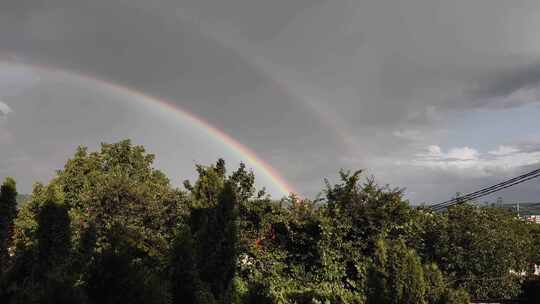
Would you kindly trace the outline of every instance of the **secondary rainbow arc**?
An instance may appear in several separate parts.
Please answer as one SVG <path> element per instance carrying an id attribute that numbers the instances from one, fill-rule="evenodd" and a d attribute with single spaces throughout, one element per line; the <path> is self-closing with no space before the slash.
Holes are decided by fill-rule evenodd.
<path id="1" fill-rule="evenodd" d="M 252 165 L 270 178 L 270 179 L 284 195 L 296 192 L 292 186 L 271 166 L 259 157 L 255 152 L 226 133 L 195 114 L 188 111 L 175 104 L 171 100 L 164 98 L 158 98 L 133 88 L 107 81 L 85 74 L 43 65 L 41 64 L 31 64 L 8 61 L 0 61 L 4 64 L 27 68 L 31 70 L 41 70 L 47 72 L 55 72 L 70 76 L 74 76 L 84 80 L 93 82 L 109 89 L 113 90 L 142 99 L 146 103 L 151 103 L 163 110 L 172 112 L 179 118 L 199 126 L 220 142 L 229 147 L 244 158 L 246 162 Z"/>

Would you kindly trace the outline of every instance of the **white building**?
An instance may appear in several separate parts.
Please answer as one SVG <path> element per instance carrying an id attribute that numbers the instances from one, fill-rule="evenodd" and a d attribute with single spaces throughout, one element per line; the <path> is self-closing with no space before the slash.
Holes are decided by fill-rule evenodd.
<path id="1" fill-rule="evenodd" d="M 537 223 L 540 224 L 540 215 L 528 215 L 523 217 L 525 218 L 525 219 L 531 222 Z"/>

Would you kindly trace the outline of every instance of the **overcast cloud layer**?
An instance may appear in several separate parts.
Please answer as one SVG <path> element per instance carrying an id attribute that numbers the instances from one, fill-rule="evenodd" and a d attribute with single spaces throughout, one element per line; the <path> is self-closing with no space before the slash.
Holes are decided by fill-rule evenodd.
<path id="1" fill-rule="evenodd" d="M 311 0 L 112 0 L 106 1 L 42 0 L 8 0 L 0 2 L 0 60 L 45 65 L 88 74 L 172 100 L 232 135 L 272 165 L 303 194 L 314 195 L 321 188 L 323 176 L 334 179 L 339 168 L 365 168 L 381 182 L 407 188 L 407 196 L 415 203 L 445 200 L 456 192 L 468 192 L 540 166 L 539 98 L 540 94 L 540 1 L 475 0 L 409 0 L 405 1 Z M 106 102 L 107 110 L 91 120 L 80 122 L 81 108 L 99 98 L 106 101 L 112 98 L 60 86 L 42 85 L 37 89 L 33 77 L 3 66 L 0 82 L 0 157 L 10 144 L 21 151 L 37 151 L 41 140 L 57 142 L 57 153 L 43 152 L 40 157 L 30 155 L 32 166 L 44 165 L 27 179 L 43 179 L 47 170 L 60 165 L 79 136 L 84 143 L 111 137 L 107 121 L 114 121 L 118 128 L 127 130 L 133 123 L 122 107 L 114 102 Z M 62 114 L 49 117 L 62 117 L 67 125 L 88 123 L 83 127 L 59 130 L 58 124 L 39 128 L 31 123 L 17 125 L 17 135 L 13 131 L 14 117 L 41 117 L 35 109 L 42 106 Z M 540 187 L 536 181 L 499 194 L 506 200 L 540 200 Z M 0 177 L 16 171 L 29 168 L 0 163 Z M 47 101 L 44 95 L 63 96 L 64 100 Z M 178 161 L 179 171 L 186 172 L 187 164 Z M 178 158 L 194 159 L 179 150 Z M 23 180 L 23 185 L 29 190 L 30 180 Z"/>

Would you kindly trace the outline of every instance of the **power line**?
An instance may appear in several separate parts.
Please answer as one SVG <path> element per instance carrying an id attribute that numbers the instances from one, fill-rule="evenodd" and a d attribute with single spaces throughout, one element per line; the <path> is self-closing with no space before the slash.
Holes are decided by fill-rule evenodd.
<path id="1" fill-rule="evenodd" d="M 513 186 L 527 181 L 532 179 L 540 177 L 540 168 L 532 171 L 510 179 L 500 183 L 493 185 L 489 187 L 483 188 L 477 191 L 466 194 L 444 202 L 432 205 L 431 208 L 432 210 L 437 211 L 442 210 L 451 206 L 473 200 L 496 192 Z"/>
<path id="2" fill-rule="evenodd" d="M 497 184 L 489 187 L 484 188 L 475 192 L 470 193 L 447 201 L 445 202 L 433 205 L 434 206 L 443 205 L 454 201 L 459 200 L 467 199 L 468 197 L 477 195 L 487 191 L 490 191 L 506 185 L 509 184 L 519 181 L 524 178 L 538 174 L 540 174 L 540 169 L 536 169 L 528 173 L 513 178 Z"/>
<path id="3" fill-rule="evenodd" d="M 539 174 L 519 181 L 490 191 L 486 191 L 474 196 L 460 197 L 454 200 L 442 205 L 438 205 L 431 208 L 437 210 L 447 208 L 451 206 L 480 198 L 499 191 L 513 186 L 535 178 L 540 177 L 540 174 Z"/>
<path id="4" fill-rule="evenodd" d="M 487 192 L 491 193 L 499 190 L 504 188 L 505 186 L 519 183 L 525 179 L 530 177 L 534 178 L 537 177 L 537 174 L 540 174 L 540 169 L 538 169 L 530 172 L 508 180 L 486 188 L 455 198 L 442 203 L 436 204 L 431 207 L 437 207 L 442 206 L 453 203 L 457 201 L 469 200 L 470 199 L 486 193 Z"/>
<path id="5" fill-rule="evenodd" d="M 477 194 L 464 196 L 451 200 L 446 203 L 437 204 L 432 207 L 434 210 L 438 210 L 442 209 L 458 204 L 473 200 L 499 191 L 513 186 L 535 178 L 540 177 L 540 173 L 536 175 L 527 177 L 528 178 L 523 178 L 519 180 L 512 183 L 506 184 L 496 188 L 487 191 L 483 191 Z"/>
<path id="6" fill-rule="evenodd" d="M 490 191 L 486 191 L 481 193 L 477 195 L 464 197 L 459 197 L 456 199 L 443 205 L 438 205 L 432 208 L 435 210 L 441 210 L 449 207 L 455 205 L 474 200 L 488 195 L 499 191 L 513 186 L 527 181 L 532 179 L 540 177 L 540 174 L 533 176 L 521 180 L 514 183 L 509 184 L 502 187 L 499 187 Z"/>
<path id="7" fill-rule="evenodd" d="M 533 176 L 516 183 L 505 186 L 492 191 L 486 192 L 481 195 L 473 196 L 466 199 L 459 199 L 451 203 L 442 206 L 438 206 L 433 208 L 432 209 L 436 211 L 445 209 L 446 208 L 463 203 L 477 199 L 482 197 L 499 191 L 513 186 L 521 183 L 525 182 L 534 178 L 540 177 L 540 173 L 539 175 Z"/>

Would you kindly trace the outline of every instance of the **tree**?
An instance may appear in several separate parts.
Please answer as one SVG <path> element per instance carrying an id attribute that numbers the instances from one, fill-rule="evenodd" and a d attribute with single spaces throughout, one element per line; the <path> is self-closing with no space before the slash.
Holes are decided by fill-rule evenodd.
<path id="1" fill-rule="evenodd" d="M 377 245 L 375 258 L 371 275 L 371 279 L 368 285 L 370 289 L 368 303 L 415 304 L 419 304 L 426 303 L 426 291 L 428 287 L 425 279 L 422 265 L 420 259 L 413 250 L 409 249 L 402 240 L 394 241 L 384 241 L 380 240 L 375 244 Z"/>
<path id="2" fill-rule="evenodd" d="M 46 189 L 44 200 L 37 215 L 37 229 L 36 233 L 37 245 L 37 255 L 40 266 L 40 271 L 44 274 L 48 273 L 66 262 L 70 257 L 71 245 L 71 231 L 70 220 L 67 208 L 64 203 L 62 195 L 57 188 L 52 185 Z"/>
<path id="3" fill-rule="evenodd" d="M 362 171 L 350 172 L 340 171 L 341 181 L 333 186 L 326 182 L 326 197 L 321 211 L 325 222 L 325 234 L 329 236 L 329 242 L 325 247 L 327 251 L 335 251 L 335 259 L 343 270 L 342 279 L 344 283 L 348 288 L 357 292 L 364 292 L 366 282 L 367 270 L 369 259 L 375 256 L 381 239 L 393 240 L 402 238 L 407 232 L 406 228 L 412 222 L 411 209 L 403 198 L 402 190 L 378 186 L 372 177 L 361 182 Z"/>
<path id="4" fill-rule="evenodd" d="M 204 167 L 198 166 L 199 177 L 193 187 L 188 182 L 184 183 L 190 191 L 193 199 L 193 205 L 188 221 L 189 228 L 180 232 L 181 237 L 178 241 L 193 242 L 194 256 L 184 245 L 176 243 L 176 248 L 190 260 L 193 255 L 196 270 L 191 270 L 177 263 L 172 265 L 176 273 L 182 271 L 192 274 L 190 285 L 200 286 L 202 295 L 210 294 L 216 303 L 230 303 L 233 290 L 233 280 L 236 269 L 237 243 L 237 214 L 238 206 L 237 193 L 246 193 L 240 190 L 251 186 L 237 181 L 245 180 L 239 177 L 241 173 L 233 174 L 234 178 L 227 178 L 224 161 L 220 159 L 215 166 Z M 177 276 L 173 286 L 179 286 Z M 174 292 L 181 293 L 183 289 L 178 289 Z M 178 262 L 178 258 L 174 259 Z"/>
<path id="5" fill-rule="evenodd" d="M 171 291 L 173 303 L 179 303 L 183 302 L 196 304 L 205 302 L 202 299 L 202 293 L 207 292 L 202 285 L 197 267 L 197 261 L 194 250 L 195 244 L 189 227 L 185 225 L 179 228 L 171 252 L 170 266 L 171 276 Z"/>
<path id="6" fill-rule="evenodd" d="M 16 183 L 14 179 L 7 177 L 0 188 L 0 274 L 7 268 L 9 255 L 8 251 L 12 241 L 14 220 L 17 213 L 17 204 L 16 197 L 17 199 Z"/>
<path id="7" fill-rule="evenodd" d="M 187 204 L 183 192 L 173 188 L 164 174 L 152 167 L 154 156 L 146 153 L 143 147 L 133 145 L 127 140 L 112 144 L 102 144 L 101 149 L 95 152 L 89 152 L 83 147 L 78 148 L 73 158 L 69 159 L 64 167 L 48 185 L 36 185 L 31 200 L 23 206 L 16 221 L 15 239 L 19 278 L 23 281 L 34 273 L 31 266 L 37 264 L 39 252 L 45 252 L 47 247 L 39 239 L 47 234 L 38 222 L 45 219 L 47 214 L 61 218 L 67 213 L 72 237 L 67 248 L 71 248 L 69 274 L 78 280 L 76 285 L 96 295 L 116 283 L 123 288 L 108 289 L 115 293 L 108 299 L 123 299 L 138 292 L 149 294 L 160 294 L 156 297 L 167 298 L 168 286 L 164 282 L 167 259 L 177 223 L 187 210 Z M 60 212 L 56 205 L 46 206 L 46 189 L 55 188 L 62 196 L 60 203 L 64 211 Z M 112 278 L 107 275 L 112 273 L 130 275 L 124 280 L 119 276 Z M 103 266 L 109 267 L 110 273 L 97 271 Z M 110 278 L 109 285 L 101 284 L 106 278 Z"/>
<path id="8" fill-rule="evenodd" d="M 448 287 L 447 283 L 444 278 L 443 274 L 435 263 L 433 263 L 424 265 L 424 274 L 426 283 L 428 287 L 426 290 L 426 302 L 430 304 L 440 304 L 444 303 L 444 299 L 448 292 Z"/>
<path id="9" fill-rule="evenodd" d="M 420 257 L 413 249 L 407 246 L 404 240 L 382 240 L 376 241 L 376 247 L 369 273 L 367 287 L 368 303 L 395 304 L 407 303 L 446 304 L 466 304 L 470 303 L 468 294 L 462 289 L 453 289 L 445 279 L 443 274 L 435 264 L 428 264 L 422 265 Z"/>
<path id="10" fill-rule="evenodd" d="M 403 190 L 378 186 L 373 179 L 367 179 L 365 183 L 360 182 L 361 171 L 352 172 L 340 171 L 341 183 L 332 186 L 327 182 L 326 191 L 326 207 L 327 216 L 333 220 L 335 226 L 340 227 L 346 231 L 347 239 L 362 246 L 361 251 L 367 255 L 373 255 L 375 248 L 375 243 L 381 238 L 398 239 L 406 233 L 405 229 L 411 221 L 411 209 L 403 198 Z"/>
<path id="11" fill-rule="evenodd" d="M 334 185 L 327 184 L 323 197 L 313 201 L 294 196 L 277 201 L 254 187 L 255 176 L 243 165 L 229 174 L 222 159 L 209 166 L 197 165 L 198 180 L 183 183 L 187 191 L 174 188 L 164 174 L 153 167 L 154 156 L 127 141 L 103 145 L 99 151 L 89 152 L 82 146 L 48 184 L 36 184 L 30 198 L 15 215 L 15 209 L 0 209 L 2 229 L 12 221 L 14 229 L 0 235 L 13 240 L 10 252 L 12 256 L 1 286 L 0 303 L 192 303 L 196 304 L 255 303 L 309 304 L 320 303 L 356 304 L 373 303 L 464 304 L 469 302 L 469 292 L 476 298 L 517 296 L 523 276 L 517 275 L 539 260 L 540 229 L 502 210 L 457 205 L 442 213 L 435 213 L 423 208 L 411 208 L 399 189 L 378 186 L 372 178 L 361 182 L 361 172 L 341 172 L 341 181 Z M 14 181 L 8 179 L 0 189 L 1 207 L 11 206 L 16 193 Z M 532 277 L 525 293 L 534 301 L 535 284 Z"/>
<path id="12" fill-rule="evenodd" d="M 155 260 L 166 259 L 178 218 L 183 216 L 185 209 L 184 193 L 171 187 L 169 180 L 162 172 L 153 168 L 154 155 L 148 154 L 142 146 L 134 146 L 128 139 L 114 144 L 102 144 L 100 151 L 89 153 L 85 147 L 79 147 L 73 158 L 68 161 L 63 170 L 59 171 L 54 181 L 60 186 L 65 194 L 65 203 L 70 209 L 70 214 L 73 220 L 75 240 L 77 242 L 84 231 L 92 224 L 95 229 L 97 249 L 109 247 L 108 228 L 117 224 L 124 227 L 129 227 L 129 233 L 133 238 L 133 245 L 138 247 Z"/>
<path id="13" fill-rule="evenodd" d="M 38 298 L 40 303 L 70 303 L 80 301 L 81 299 L 75 287 L 75 277 L 71 271 L 71 255 L 72 249 L 71 236 L 71 225 L 67 207 L 64 203 L 63 198 L 63 193 L 53 184 L 45 189 L 44 197 L 37 216 L 37 229 L 36 233 L 37 245 L 37 275 L 36 277 L 39 288 L 39 292 L 34 292 Z"/>
<path id="14" fill-rule="evenodd" d="M 162 304 L 169 303 L 170 298 L 168 282 L 159 269 L 153 268 L 142 261 L 145 256 L 144 252 L 131 244 L 131 238 L 125 228 L 120 226 L 114 226 L 109 231 L 109 239 L 111 246 L 98 253 L 94 253 L 83 273 L 84 287 L 91 303 L 102 303 L 106 304 L 121 303 L 146 304 Z"/>
<path id="15" fill-rule="evenodd" d="M 32 199 L 22 209 L 17 219 L 18 241 L 16 245 L 13 266 L 8 273 L 8 277 L 11 282 L 9 289 L 11 293 L 9 297 L 13 303 L 68 303 L 81 302 L 83 298 L 81 293 L 75 286 L 75 277 L 71 271 L 71 224 L 67 209 L 63 200 L 63 194 L 57 185 L 53 184 L 46 187 L 36 186 L 32 195 Z"/>
<path id="16" fill-rule="evenodd" d="M 423 216 L 425 226 L 419 238 L 423 240 L 423 245 L 419 249 L 421 256 L 429 263 L 435 262 L 445 274 L 452 281 L 455 288 L 465 288 L 473 298 L 483 299 L 490 298 L 509 298 L 517 296 L 520 291 L 523 278 L 519 273 L 528 271 L 533 260 L 532 253 L 533 240 L 530 233 L 530 224 L 518 218 L 509 211 L 496 208 L 481 208 L 465 204 L 452 207 L 442 214 L 434 214 L 426 211 Z"/>

